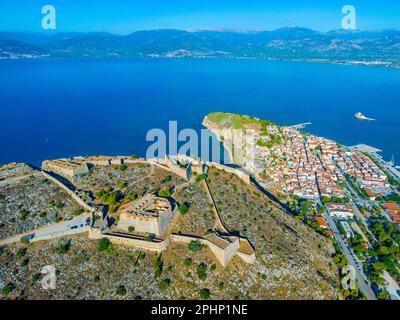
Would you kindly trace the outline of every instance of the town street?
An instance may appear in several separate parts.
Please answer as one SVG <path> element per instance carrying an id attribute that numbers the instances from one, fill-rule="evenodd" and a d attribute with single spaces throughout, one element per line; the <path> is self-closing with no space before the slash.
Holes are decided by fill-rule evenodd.
<path id="1" fill-rule="evenodd" d="M 362 264 L 358 260 L 354 253 L 348 247 L 346 242 L 342 238 L 332 217 L 324 211 L 324 217 L 328 223 L 329 226 L 333 233 L 336 240 L 340 246 L 343 253 L 348 261 L 349 264 L 354 267 L 359 289 L 369 300 L 376 300 L 374 293 L 371 288 L 368 280 L 366 276 L 362 270 Z M 358 263 L 359 267 L 356 267 Z"/>

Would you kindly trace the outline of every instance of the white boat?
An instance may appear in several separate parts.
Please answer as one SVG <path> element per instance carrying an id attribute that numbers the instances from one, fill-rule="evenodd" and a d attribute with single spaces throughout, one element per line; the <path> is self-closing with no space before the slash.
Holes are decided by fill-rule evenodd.
<path id="1" fill-rule="evenodd" d="M 355 117 L 360 120 L 375 121 L 375 119 L 369 118 L 362 114 L 361 112 L 358 112 L 354 114 Z"/>

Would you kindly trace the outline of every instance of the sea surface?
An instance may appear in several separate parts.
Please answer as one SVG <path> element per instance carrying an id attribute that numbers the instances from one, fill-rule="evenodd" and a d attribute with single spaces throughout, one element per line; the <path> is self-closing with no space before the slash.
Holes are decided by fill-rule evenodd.
<path id="1" fill-rule="evenodd" d="M 191 128 L 200 131 L 203 117 L 208 113 L 218 111 L 241 113 L 271 120 L 283 125 L 312 122 L 305 130 L 311 133 L 333 139 L 345 145 L 363 143 L 382 149 L 384 158 L 390 160 L 393 154 L 400 164 L 400 69 L 311 63 L 252 60 L 206 59 L 30 59 L 24 60 L 0 60 L 0 164 L 16 161 L 40 165 L 41 160 L 78 155 L 144 155 L 151 142 L 146 142 L 146 132 L 154 128 L 168 129 L 168 120 L 178 120 L 178 129 Z M 357 111 L 377 120 L 372 122 L 360 121 L 353 116 Z"/>

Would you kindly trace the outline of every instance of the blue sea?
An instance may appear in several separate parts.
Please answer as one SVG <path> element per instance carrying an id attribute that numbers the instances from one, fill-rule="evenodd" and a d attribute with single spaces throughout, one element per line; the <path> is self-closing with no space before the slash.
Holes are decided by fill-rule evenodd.
<path id="1" fill-rule="evenodd" d="M 382 149 L 384 158 L 390 159 L 393 154 L 400 163 L 400 70 L 374 67 L 256 60 L 194 59 L 33 59 L 29 60 L 0 60 L 0 164 L 16 161 L 39 165 L 44 159 L 82 155 L 104 154 L 109 155 L 128 155 L 133 154 L 144 156 L 150 143 L 145 140 L 147 131 L 153 128 L 167 129 L 169 120 L 178 120 L 178 129 L 191 128 L 199 130 L 204 116 L 212 111 L 224 111 L 251 115 L 271 120 L 283 125 L 312 122 L 305 130 L 311 133 L 333 139 L 345 145 L 364 143 Z M 378 120 L 372 122 L 358 121 L 353 115 L 356 111 Z"/>

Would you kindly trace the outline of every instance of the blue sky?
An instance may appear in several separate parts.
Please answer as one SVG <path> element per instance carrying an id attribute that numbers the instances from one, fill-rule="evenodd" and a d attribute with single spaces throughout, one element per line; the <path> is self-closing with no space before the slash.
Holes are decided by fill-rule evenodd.
<path id="1" fill-rule="evenodd" d="M 274 1 L 262 0 L 122 0 L 0 0 L 0 31 L 41 31 L 41 7 L 48 4 L 55 6 L 57 13 L 57 32 L 80 31 L 105 31 L 121 34 L 127 34 L 136 30 L 167 28 L 172 28 L 189 30 L 206 29 L 259 30 L 271 30 L 286 26 L 293 25 L 311 28 L 317 30 L 326 31 L 340 28 L 342 16 L 341 11 L 342 6 L 349 4 L 355 6 L 357 13 L 357 28 L 363 30 L 400 29 L 400 1 L 396 0 L 350 0 L 346 1 L 334 0 L 286 0 Z"/>

